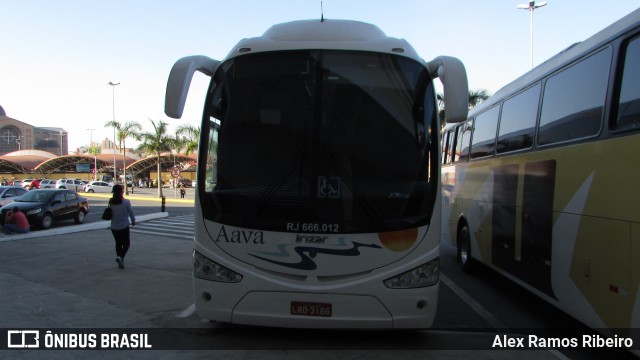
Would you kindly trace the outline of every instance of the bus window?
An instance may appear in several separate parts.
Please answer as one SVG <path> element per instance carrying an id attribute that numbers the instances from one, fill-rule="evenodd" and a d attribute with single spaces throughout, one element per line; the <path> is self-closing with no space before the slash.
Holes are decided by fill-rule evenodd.
<path id="1" fill-rule="evenodd" d="M 448 163 L 449 155 L 448 148 L 449 150 L 449 143 L 451 135 L 451 131 L 447 131 L 443 134 L 442 143 L 442 164 L 446 164 Z"/>
<path id="2" fill-rule="evenodd" d="M 532 147 L 540 94 L 540 83 L 505 101 L 503 105 L 500 120 L 497 148 L 498 153 L 513 151 Z"/>
<path id="3" fill-rule="evenodd" d="M 471 148 L 471 158 L 483 157 L 492 155 L 494 150 L 496 133 L 499 114 L 500 110 L 500 106 L 494 106 L 489 110 L 477 116 L 474 123 L 473 130 L 473 136 Z"/>
<path id="4" fill-rule="evenodd" d="M 454 162 L 460 161 L 464 161 L 468 159 L 471 132 L 469 130 L 471 127 L 471 121 L 468 122 L 457 127 L 456 132 L 457 134 L 455 147 Z"/>
<path id="5" fill-rule="evenodd" d="M 625 58 L 623 74 L 620 89 L 617 120 L 615 127 L 617 129 L 635 127 L 640 126 L 640 87 L 638 84 L 640 81 L 640 38 L 636 38 L 627 46 Z"/>
<path id="6" fill-rule="evenodd" d="M 538 137 L 538 144 L 543 145 L 578 139 L 595 135 L 599 132 L 606 95 L 612 51 L 611 48 L 607 48 L 584 60 L 573 65 L 548 79 L 545 85 Z"/>
<path id="7" fill-rule="evenodd" d="M 449 155 L 448 160 L 448 164 L 458 161 L 458 155 L 456 152 L 457 147 L 456 144 L 456 139 L 457 127 L 456 127 L 450 130 L 450 140 L 448 146 L 448 151 Z"/>

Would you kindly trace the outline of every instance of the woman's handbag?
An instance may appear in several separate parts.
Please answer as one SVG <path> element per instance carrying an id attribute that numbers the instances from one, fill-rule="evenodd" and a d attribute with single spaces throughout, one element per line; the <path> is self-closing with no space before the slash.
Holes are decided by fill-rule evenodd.
<path id="1" fill-rule="evenodd" d="M 110 203 L 107 208 L 106 207 L 102 215 L 102 219 L 105 220 L 111 220 L 112 218 L 112 210 L 110 207 Z"/>

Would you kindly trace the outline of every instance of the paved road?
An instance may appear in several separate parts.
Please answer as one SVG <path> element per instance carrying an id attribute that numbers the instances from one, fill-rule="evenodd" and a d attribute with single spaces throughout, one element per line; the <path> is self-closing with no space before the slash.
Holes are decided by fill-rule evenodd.
<path id="1" fill-rule="evenodd" d="M 477 359 L 509 359 L 516 356 L 523 359 L 562 359 L 564 355 L 553 351 L 483 351 L 455 349 L 486 349 L 497 333 L 488 331 L 492 325 L 476 314 L 476 326 L 486 330 L 451 328 L 409 332 L 300 330 L 251 327 L 232 327 L 201 321 L 194 312 L 191 283 L 191 267 L 193 215 L 169 216 L 166 212 L 139 216 L 139 222 L 132 230 L 132 242 L 124 270 L 117 269 L 113 239 L 106 222 L 71 226 L 26 234 L 0 237 L 0 358 L 54 359 L 81 358 L 129 358 L 140 359 L 209 358 L 323 359 L 327 357 L 342 359 L 455 359 L 471 356 Z M 44 333 L 48 330 L 66 332 L 105 332 L 121 331 L 147 334 L 156 351 L 6 350 L 7 332 L 12 329 L 36 329 Z M 449 284 L 443 280 L 441 296 L 456 297 Z M 466 313 L 473 314 L 473 309 L 465 309 Z M 447 307 L 447 301 L 443 301 L 443 309 Z"/>

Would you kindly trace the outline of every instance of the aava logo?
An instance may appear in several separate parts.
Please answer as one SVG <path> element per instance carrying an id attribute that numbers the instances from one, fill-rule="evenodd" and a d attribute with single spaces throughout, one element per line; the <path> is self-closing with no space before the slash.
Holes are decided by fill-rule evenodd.
<path id="1" fill-rule="evenodd" d="M 250 243 L 260 245 L 264 245 L 264 239 L 262 231 L 245 230 L 233 230 L 228 232 L 223 224 L 220 230 L 217 237 L 215 239 L 216 242 L 222 242 L 244 244 L 248 244 Z"/>

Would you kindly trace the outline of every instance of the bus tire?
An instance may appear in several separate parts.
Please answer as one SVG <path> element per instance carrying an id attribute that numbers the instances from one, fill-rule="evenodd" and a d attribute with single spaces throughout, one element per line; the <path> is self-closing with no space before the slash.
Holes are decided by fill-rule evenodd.
<path id="1" fill-rule="evenodd" d="M 473 260 L 471 256 L 471 251 L 470 232 L 468 226 L 465 224 L 459 229 L 458 234 L 457 259 L 461 266 L 464 272 L 471 272 L 473 265 Z"/>

